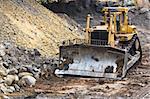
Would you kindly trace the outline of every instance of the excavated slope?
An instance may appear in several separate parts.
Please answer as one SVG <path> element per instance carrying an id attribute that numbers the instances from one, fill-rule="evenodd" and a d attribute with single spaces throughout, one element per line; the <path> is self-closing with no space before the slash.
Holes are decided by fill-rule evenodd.
<path id="1" fill-rule="evenodd" d="M 33 0 L 0 0 L 0 41 L 5 41 L 3 40 L 11 41 L 15 42 L 18 45 L 28 48 L 34 48 L 38 49 L 41 53 L 42 55 L 51 56 L 56 54 L 57 52 L 58 54 L 58 47 L 59 43 L 63 41 L 63 40 L 77 38 L 79 37 L 79 34 L 76 33 L 78 32 L 74 30 L 74 26 L 71 26 L 66 20 L 61 18 L 55 14 L 39 4 Z"/>

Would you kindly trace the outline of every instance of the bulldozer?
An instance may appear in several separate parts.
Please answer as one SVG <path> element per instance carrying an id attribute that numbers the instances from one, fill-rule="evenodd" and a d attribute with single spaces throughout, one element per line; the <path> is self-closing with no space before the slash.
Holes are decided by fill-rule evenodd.
<path id="1" fill-rule="evenodd" d="M 98 78 L 119 79 L 121 79 L 125 77 L 129 69 L 136 64 L 140 62 L 142 56 L 142 52 L 139 38 L 138 37 L 138 32 L 135 26 L 129 23 L 128 12 L 128 8 L 126 7 L 105 7 L 103 10 L 103 21 L 99 22 L 100 24 L 95 26 L 91 26 L 91 20 L 92 18 L 89 14 L 87 17 L 86 27 L 85 30 L 84 39 L 79 39 L 67 40 L 63 42 L 59 49 L 60 50 L 59 59 L 59 68 L 55 70 L 55 74 L 58 76 L 66 76 L 64 75 L 74 76 L 91 77 Z"/>

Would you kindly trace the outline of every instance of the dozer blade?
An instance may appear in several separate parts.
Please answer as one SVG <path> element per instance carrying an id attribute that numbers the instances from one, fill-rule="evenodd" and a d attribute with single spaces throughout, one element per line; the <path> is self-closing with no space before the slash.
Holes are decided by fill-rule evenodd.
<path id="1" fill-rule="evenodd" d="M 56 69 L 55 72 L 56 75 L 66 75 L 81 76 L 96 77 L 111 78 L 118 79 L 116 78 L 121 78 L 126 75 L 127 69 L 129 69 L 138 59 L 128 54 L 127 51 L 119 49 L 108 47 L 90 46 L 74 45 L 72 46 L 64 46 L 60 47 L 60 69 Z M 135 58 L 133 59 L 129 59 L 128 56 L 130 56 L 130 58 Z M 131 60 L 133 61 L 130 61 Z"/>

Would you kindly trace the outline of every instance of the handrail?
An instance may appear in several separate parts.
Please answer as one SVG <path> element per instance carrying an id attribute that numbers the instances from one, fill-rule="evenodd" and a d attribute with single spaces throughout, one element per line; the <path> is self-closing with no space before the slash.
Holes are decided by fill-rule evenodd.
<path id="1" fill-rule="evenodd" d="M 81 44 L 88 45 L 90 44 L 87 44 L 85 39 L 74 39 L 72 40 L 67 40 L 63 41 L 62 45 L 65 46 L 77 44 Z M 108 41 L 107 40 L 103 40 L 91 39 L 91 44 L 89 45 L 108 45 Z"/>

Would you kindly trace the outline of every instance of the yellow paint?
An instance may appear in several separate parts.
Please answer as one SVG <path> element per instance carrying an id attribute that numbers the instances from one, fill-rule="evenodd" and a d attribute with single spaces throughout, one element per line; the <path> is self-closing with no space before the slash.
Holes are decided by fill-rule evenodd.
<path id="1" fill-rule="evenodd" d="M 105 25 L 95 26 L 95 28 L 91 28 L 92 31 L 93 30 L 107 30 L 109 34 L 108 35 L 108 45 L 112 46 L 110 47 L 115 47 L 115 36 L 119 38 L 120 38 L 121 41 L 124 41 L 131 40 L 134 34 L 137 34 L 136 27 L 133 25 L 129 25 L 128 22 L 128 8 L 126 7 L 105 7 L 103 10 L 103 11 L 105 14 L 103 20 L 104 18 L 104 21 Z M 117 32 L 117 17 L 119 17 L 119 21 L 118 19 L 120 28 Z M 89 18 L 88 21 L 88 29 L 86 30 L 89 30 L 90 29 L 89 26 Z M 88 36 L 87 40 L 90 40 L 90 36 Z"/>

